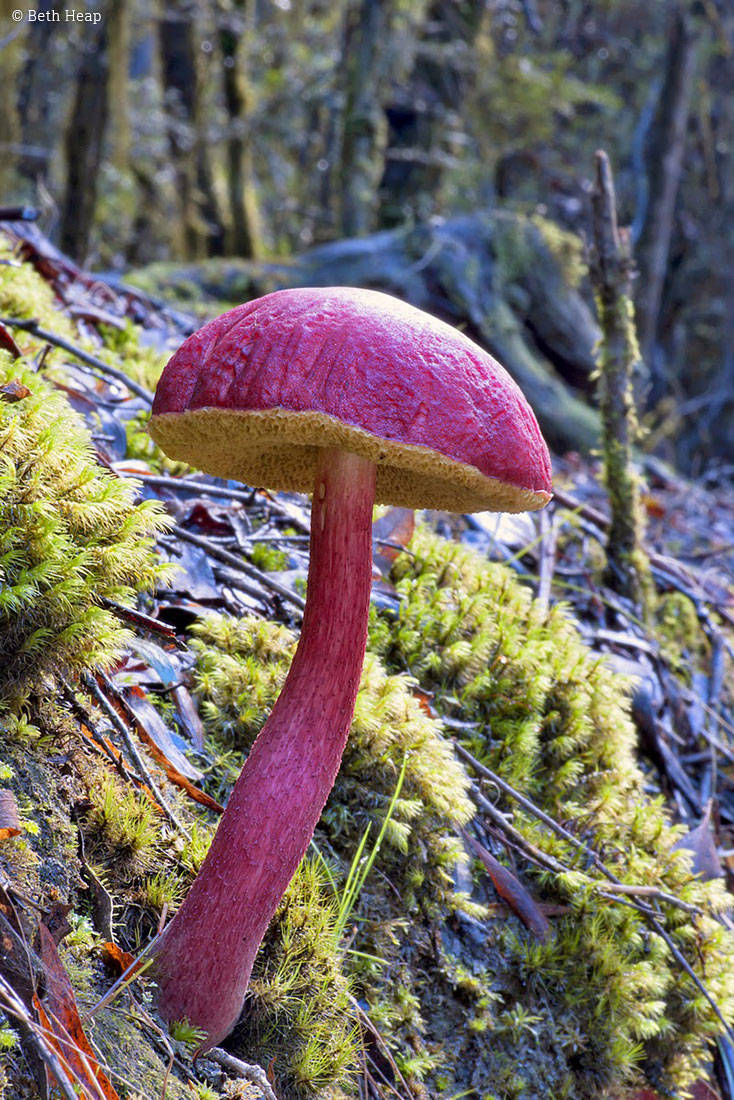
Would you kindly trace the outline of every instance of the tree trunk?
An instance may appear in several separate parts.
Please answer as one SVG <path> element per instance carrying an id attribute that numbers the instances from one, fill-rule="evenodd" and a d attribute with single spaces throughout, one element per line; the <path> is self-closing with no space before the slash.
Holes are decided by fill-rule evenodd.
<path id="1" fill-rule="evenodd" d="M 350 237 L 366 235 L 372 230 L 376 204 L 376 193 L 382 161 L 380 145 L 384 143 L 384 122 L 378 96 L 384 57 L 383 46 L 392 14 L 390 0 L 352 0 L 346 12 L 342 61 L 345 74 L 345 101 L 340 161 L 341 207 L 341 234 Z"/>
<path id="2" fill-rule="evenodd" d="M 643 358 L 650 365 L 656 336 L 673 227 L 676 202 L 682 171 L 691 96 L 696 65 L 697 39 L 690 16 L 679 10 L 673 20 L 664 77 L 650 139 L 647 156 L 648 196 L 646 213 L 637 247 L 637 260 L 640 272 L 637 300 L 638 327 Z"/>
<path id="3" fill-rule="evenodd" d="M 57 26 L 53 21 L 37 20 L 30 24 L 26 32 L 25 43 L 25 60 L 18 79 L 18 105 L 20 120 L 22 150 L 18 162 L 18 170 L 25 178 L 44 185 L 48 183 L 50 161 L 56 141 L 55 120 L 49 109 L 49 97 L 54 87 L 54 82 L 58 75 L 49 61 L 53 36 L 58 33 Z M 36 7 L 39 14 L 46 14 L 61 9 L 61 0 L 39 0 Z"/>
<path id="4" fill-rule="evenodd" d="M 201 101 L 202 89 L 194 40 L 195 9 L 182 0 L 167 5 L 158 27 L 162 74 L 168 119 L 168 140 L 176 178 L 176 187 L 180 202 L 181 226 L 176 247 L 180 257 L 197 258 L 222 252 L 224 234 L 211 179 L 211 172 L 204 138 Z"/>
<path id="5" fill-rule="evenodd" d="M 231 5 L 221 4 L 219 16 L 220 20 L 219 39 L 224 64 L 223 71 L 224 98 L 229 120 L 229 131 L 226 146 L 228 174 L 227 182 L 231 224 L 230 250 L 235 254 L 247 258 L 256 258 L 261 252 L 259 217 L 254 177 L 250 128 L 248 117 L 252 96 L 247 74 L 244 45 L 248 0 L 231 0 Z"/>
<path id="6" fill-rule="evenodd" d="M 108 36 L 109 40 L 109 84 L 110 118 L 109 130 L 111 147 L 110 158 L 118 172 L 125 173 L 129 166 L 131 140 L 128 95 L 128 74 L 130 47 L 130 32 L 131 28 L 129 0 L 109 0 L 109 7 L 107 17 L 109 21 Z"/>
<path id="7" fill-rule="evenodd" d="M 95 211 L 104 137 L 108 118 L 108 22 L 104 18 L 98 26 L 89 25 L 82 48 L 74 96 L 65 138 L 65 153 L 67 176 L 59 233 L 59 247 L 76 261 L 83 262 L 88 252 Z"/>
<path id="8" fill-rule="evenodd" d="M 380 186 L 380 221 L 382 226 L 394 226 L 411 219 L 423 220 L 435 212 L 436 196 L 449 155 L 447 136 L 449 125 L 460 124 L 452 118 L 460 109 L 473 73 L 470 57 L 486 7 L 486 0 L 431 0 L 426 13 L 424 35 L 419 45 L 407 94 L 387 108 L 389 133 L 385 167 Z"/>
<path id="9" fill-rule="evenodd" d="M 12 22 L 11 14 L 16 5 L 9 0 L 0 0 L 0 55 L 2 59 L 2 70 L 0 82 L 0 119 L 2 119 L 2 156 L 0 156 L 0 201 L 8 202 L 14 195 L 14 188 L 21 135 L 20 123 L 17 101 L 17 75 L 20 68 L 23 48 L 22 24 Z"/>

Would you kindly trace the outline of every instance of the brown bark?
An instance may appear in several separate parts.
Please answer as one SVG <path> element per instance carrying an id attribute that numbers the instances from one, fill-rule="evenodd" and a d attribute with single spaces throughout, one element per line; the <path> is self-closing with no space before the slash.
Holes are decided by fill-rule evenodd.
<path id="1" fill-rule="evenodd" d="M 130 47 L 131 15 L 129 0 L 110 0 L 107 17 L 109 21 L 108 33 L 109 45 L 109 89 L 110 111 L 109 131 L 110 135 L 110 159 L 119 172 L 124 172 L 128 169 L 131 143 L 128 92 L 128 70 Z"/>
<path id="2" fill-rule="evenodd" d="M 227 183 L 231 232 L 230 249 L 234 254 L 247 258 L 255 258 L 261 251 L 259 217 L 254 176 L 251 135 L 248 114 L 251 108 L 252 94 L 247 75 L 245 51 L 245 25 L 248 14 L 248 0 L 231 0 L 231 4 L 221 3 L 219 41 L 224 63 L 223 80 L 225 104 L 229 120 L 229 131 L 226 144 L 226 152 L 228 172 Z"/>
<path id="3" fill-rule="evenodd" d="M 663 81 L 647 155 L 648 194 L 646 214 L 637 247 L 637 256 L 640 273 L 637 300 L 638 326 L 643 357 L 649 364 L 656 337 L 674 221 L 676 202 L 682 173 L 688 120 L 697 58 L 697 38 L 691 16 L 679 10 L 673 19 Z"/>
<path id="4" fill-rule="evenodd" d="M 89 247 L 95 211 L 104 137 L 109 113 L 108 90 L 108 23 L 104 18 L 97 27 L 89 24 L 82 47 L 75 89 L 64 142 L 67 176 L 60 223 L 59 244 L 61 250 L 79 262 L 85 260 Z"/>
<path id="5" fill-rule="evenodd" d="M 54 79 L 57 75 L 49 61 L 52 37 L 57 32 L 55 22 L 40 20 L 32 22 L 25 33 L 25 60 L 18 77 L 18 105 L 20 120 L 22 149 L 18 162 L 18 170 L 25 177 L 35 182 L 46 183 L 48 179 L 50 162 L 56 139 L 56 121 L 49 109 L 49 96 L 54 86 Z M 39 13 L 44 14 L 61 9 L 61 0 L 40 0 L 36 6 Z"/>
<path id="6" fill-rule="evenodd" d="M 434 212 L 436 196 L 449 155 L 447 132 L 462 104 L 474 72 L 469 57 L 486 9 L 486 0 L 432 0 L 426 12 L 423 37 L 419 44 L 407 94 L 388 107 L 389 138 L 384 171 L 380 186 L 380 221 L 383 226 L 397 225 L 412 218 L 423 219 Z"/>
<path id="7" fill-rule="evenodd" d="M 381 170 L 384 123 L 378 95 L 384 57 L 384 43 L 392 13 L 390 0 L 353 0 L 347 7 L 342 59 L 345 76 L 345 102 L 340 160 L 341 206 L 341 233 L 345 236 L 364 236 L 373 228 L 376 203 L 376 192 Z"/>
<path id="8" fill-rule="evenodd" d="M 23 46 L 22 34 L 23 30 L 22 25 L 13 22 L 11 15 L 16 5 L 9 0 L 0 0 L 0 37 L 3 41 L 0 51 L 0 119 L 2 119 L 2 143 L 3 153 L 0 159 L 0 200 L 8 201 L 13 195 L 16 165 L 19 149 L 21 133 L 16 91 L 17 76 L 21 62 Z"/>
<path id="9" fill-rule="evenodd" d="M 178 255 L 195 258 L 223 252 L 224 231 L 213 187 L 204 130 L 202 99 L 202 83 L 194 38 L 194 24 L 196 9 L 185 0 L 166 4 L 164 15 L 159 24 L 159 39 L 162 75 L 168 115 L 168 140 L 175 173 L 181 212 L 181 230 L 177 244 Z"/>

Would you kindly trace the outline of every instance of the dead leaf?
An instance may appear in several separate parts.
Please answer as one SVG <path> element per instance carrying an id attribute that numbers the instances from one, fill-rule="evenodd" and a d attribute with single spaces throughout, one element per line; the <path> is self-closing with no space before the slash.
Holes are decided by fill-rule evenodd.
<path id="1" fill-rule="evenodd" d="M 152 756 L 162 768 L 170 781 L 185 791 L 193 800 L 218 813 L 223 813 L 224 809 L 215 799 L 194 785 L 193 779 L 200 780 L 203 775 L 187 759 L 172 741 L 170 732 L 159 714 L 145 696 L 144 692 L 138 687 L 133 687 L 125 693 L 125 703 L 132 713 L 139 737 L 148 748 Z"/>
<path id="2" fill-rule="evenodd" d="M 111 940 L 112 934 L 112 926 L 114 914 L 114 902 L 112 896 L 96 872 L 82 855 L 80 859 L 83 875 L 89 887 L 92 897 L 92 913 L 94 926 L 97 932 Z"/>
<path id="3" fill-rule="evenodd" d="M 418 703 L 421 710 L 430 718 L 435 719 L 438 717 L 438 713 L 433 703 L 435 697 L 433 693 L 425 691 L 424 689 L 417 685 L 413 685 L 412 694 Z"/>
<path id="4" fill-rule="evenodd" d="M 664 518 L 669 510 L 663 500 L 653 494 L 647 493 L 642 493 L 640 500 L 642 505 L 649 516 L 653 518 Z"/>
<path id="5" fill-rule="evenodd" d="M 11 332 L 5 325 L 0 323 L 0 348 L 9 351 L 11 355 L 14 359 L 22 357 L 22 353 Z M 22 396 L 28 396 L 29 391 Z"/>
<path id="6" fill-rule="evenodd" d="M 195 749 L 199 751 L 203 750 L 204 744 L 204 728 L 193 700 L 187 688 L 182 683 L 174 689 L 172 695 L 176 705 L 177 714 L 185 731 L 188 735 Z"/>
<path id="7" fill-rule="evenodd" d="M 32 937 L 32 927 L 21 907 L 16 905 L 11 895 L 0 886 L 0 972 L 9 982 L 26 1006 L 31 1006 L 34 987 L 40 973 L 40 963 L 29 944 Z"/>
<path id="8" fill-rule="evenodd" d="M 30 389 L 16 380 L 11 380 L 0 387 L 0 400 L 9 403 L 16 403 L 31 395 Z M 4 346 L 1 339 L 0 340 L 0 346 Z"/>
<path id="9" fill-rule="evenodd" d="M 201 780 L 202 774 L 186 757 L 173 741 L 172 734 L 163 718 L 146 696 L 145 692 L 138 685 L 124 689 L 124 699 L 134 718 L 141 738 L 150 749 L 156 760 L 166 766 L 171 765 L 182 775 L 193 781 Z"/>
<path id="10" fill-rule="evenodd" d="M 498 894 L 536 937 L 544 941 L 548 939 L 551 929 L 550 923 L 528 891 L 512 873 L 498 861 L 477 841 L 465 830 L 461 828 L 460 833 L 464 839 L 474 851 L 487 871 Z"/>
<path id="11" fill-rule="evenodd" d="M 135 653 L 152 669 L 160 683 L 165 687 L 171 687 L 179 682 L 182 673 L 180 661 L 178 655 L 153 642 L 136 637 L 131 641 L 130 649 Z M 175 632 L 165 624 L 161 624 L 162 628 L 168 630 L 175 637 Z M 149 677 L 147 682 L 154 683 L 154 677 Z"/>
<path id="12" fill-rule="evenodd" d="M 46 990 L 43 1004 L 34 998 L 40 1022 L 47 1034 L 47 1039 L 82 1089 L 83 1095 L 88 1100 L 120 1100 L 118 1095 L 100 1065 L 83 1029 L 71 984 L 65 971 L 52 936 L 45 924 L 39 924 L 40 952 L 46 975 Z"/>
<path id="13" fill-rule="evenodd" d="M 374 547 L 374 563 L 383 575 L 388 573 L 393 563 L 412 539 L 415 528 L 415 513 L 412 509 L 394 507 L 373 523 L 372 535 Z"/>
<path id="14" fill-rule="evenodd" d="M 722 873 L 722 867 L 718 852 L 716 841 L 711 826 L 712 799 L 709 801 L 704 812 L 704 816 L 700 824 L 679 840 L 673 845 L 674 850 L 686 849 L 693 852 L 693 860 L 692 869 L 695 874 L 699 874 L 704 882 L 721 877 Z"/>
<path id="15" fill-rule="evenodd" d="M 102 956 L 105 963 L 112 974 L 116 978 L 123 974 L 130 967 L 134 965 L 135 961 L 135 957 L 122 949 L 112 941 L 107 941 L 102 948 Z"/>
<path id="16" fill-rule="evenodd" d="M 5 789 L 0 789 L 0 840 L 5 840 L 18 835 L 21 833 L 21 826 L 15 797 L 12 791 Z"/>
<path id="17" fill-rule="evenodd" d="M 227 517 L 227 509 L 210 504 L 203 500 L 197 500 L 190 505 L 183 521 L 186 527 L 195 527 L 199 533 L 228 536 L 232 534 L 232 526 Z"/>
<path id="18" fill-rule="evenodd" d="M 47 912 L 44 918 L 44 924 L 53 939 L 56 946 L 73 930 L 67 918 L 69 913 L 73 907 L 69 904 L 55 901 Z"/>

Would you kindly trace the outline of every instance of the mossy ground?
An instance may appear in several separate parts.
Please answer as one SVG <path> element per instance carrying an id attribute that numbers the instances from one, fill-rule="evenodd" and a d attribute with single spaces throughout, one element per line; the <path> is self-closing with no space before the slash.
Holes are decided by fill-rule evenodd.
<path id="1" fill-rule="evenodd" d="M 701 911 L 696 915 L 657 901 L 658 920 L 728 1015 L 734 1004 L 731 937 L 714 917 L 730 900 L 719 884 L 696 880 L 659 803 L 645 797 L 623 683 L 584 647 L 564 608 L 542 609 L 509 571 L 422 530 L 392 571 L 399 598 L 398 618 L 373 610 L 368 653 L 345 761 L 315 838 L 334 879 L 335 892 L 307 861 L 289 890 L 258 958 L 245 1024 L 233 1041 L 242 1058 L 271 1060 L 281 1095 L 298 1099 L 354 1092 L 353 996 L 365 1005 L 415 1092 L 449 1097 L 470 1089 L 485 1100 L 594 1099 L 644 1078 L 659 1088 L 681 1089 L 707 1054 L 706 1039 L 717 1029 L 710 1008 L 663 943 L 635 911 L 600 895 L 603 882 L 586 855 L 488 786 L 484 792 L 532 844 L 568 868 L 555 874 L 497 847 L 538 900 L 560 907 L 547 942 L 539 941 L 513 916 L 497 908 L 485 878 L 471 880 L 457 829 L 472 817 L 467 776 L 455 758 L 442 717 L 462 722 L 462 739 L 472 753 L 598 852 L 622 884 L 658 887 Z M 78 719 L 58 705 L 55 687 L 60 670 L 76 683 L 81 673 L 112 661 L 128 637 L 102 600 L 129 600 L 160 576 L 150 542 L 161 520 L 97 465 L 82 424 L 48 382 L 2 354 L 2 376 L 25 383 L 31 394 L 15 404 L 0 403 L 0 564 L 3 570 L 1 645 L 13 638 L 0 674 L 2 784 L 15 792 L 25 831 L 0 847 L 3 874 L 42 905 L 65 901 L 92 926 L 107 893 L 114 935 L 131 950 L 150 936 L 165 904 L 174 909 L 200 863 L 215 825 L 166 785 L 166 796 L 193 836 L 190 842 L 175 832 L 152 803 L 80 739 Z M 260 619 L 211 616 L 193 630 L 196 693 L 217 763 L 208 782 L 225 793 L 284 680 L 296 639 L 290 631 Z M 144 982 L 94 1024 L 95 1041 L 132 1082 L 119 1095 L 161 1091 L 167 1057 L 143 1022 L 151 995 Z M 38 278 L 22 267 L 23 286 L 0 267 L 0 304 L 10 314 L 37 317 L 60 332 L 64 321 Z M 389 814 L 383 842 L 346 926 L 346 941 L 335 934 L 335 916 L 350 864 L 366 829 L 368 851 Z M 93 999 L 107 984 L 93 942 L 77 935 L 63 951 L 80 997 Z M 0 1056 L 13 1100 L 29 1092 L 13 1049 Z M 115 335 L 106 354 L 137 356 L 135 333 Z M 142 355 L 139 376 L 148 380 L 157 365 Z M 189 1095 L 173 1080 L 167 1096 Z"/>
<path id="2" fill-rule="evenodd" d="M 381 967 L 359 958 L 348 962 L 355 982 L 394 1048 L 403 1073 L 449 1095 L 468 1087 L 500 1100 L 546 1096 L 592 1098 L 644 1076 L 661 1087 L 684 1085 L 707 1055 L 706 1036 L 717 1029 L 710 1009 L 665 946 L 634 910 L 599 896 L 604 882 L 585 856 L 526 812 L 500 798 L 498 806 L 529 841 L 568 868 L 561 876 L 515 861 L 537 900 L 568 908 L 568 915 L 555 918 L 549 943 L 538 943 L 514 916 L 497 917 L 482 926 L 469 916 L 446 878 L 457 857 L 456 825 L 469 813 L 461 770 L 448 754 L 442 726 L 427 716 L 412 685 L 416 681 L 432 693 L 438 713 L 467 723 L 464 742 L 473 754 L 601 854 L 608 868 L 626 885 L 654 886 L 702 910 L 696 917 L 662 904 L 659 919 L 687 960 L 701 974 L 727 1013 L 734 1007 L 734 987 L 727 972 L 734 944 L 714 915 L 728 904 L 720 884 L 703 884 L 691 875 L 688 855 L 672 849 L 679 832 L 669 826 L 660 802 L 645 797 L 625 683 L 585 648 L 565 609 L 543 610 L 507 569 L 487 564 L 469 550 L 421 531 L 393 569 L 400 601 L 399 620 L 373 612 L 369 653 L 343 768 L 316 835 L 345 871 L 361 829 L 388 803 L 403 752 L 410 747 L 408 769 L 391 836 L 364 891 L 357 914 L 355 947 L 382 959 Z M 253 619 L 210 619 L 197 627 L 197 686 L 204 720 L 225 746 L 248 747 L 282 684 L 294 639 L 282 628 Z M 479 887 L 474 900 L 491 901 L 491 891 Z"/>
<path id="3" fill-rule="evenodd" d="M 660 801 L 646 799 L 634 755 L 635 741 L 623 684 L 583 646 L 564 608 L 544 611 L 505 569 L 482 562 L 474 553 L 421 532 L 394 569 L 402 604 L 399 625 L 378 622 L 371 638 L 390 666 L 405 669 L 435 691 L 438 710 L 476 724 L 465 741 L 476 756 L 598 852 L 622 883 L 655 886 L 702 910 L 695 919 L 671 906 L 659 905 L 659 919 L 683 955 L 698 972 L 727 1014 L 734 1008 L 734 988 L 729 971 L 733 940 L 713 916 L 729 902 L 719 882 L 704 884 L 691 875 L 688 857 L 672 848 L 680 831 L 669 827 Z M 464 1031 L 451 1063 L 473 1069 L 461 1083 L 498 1097 L 595 1096 L 634 1073 L 636 1066 L 659 1086 L 685 1083 L 706 1054 L 705 1035 L 716 1027 L 712 1012 L 667 948 L 634 911 L 599 897 L 600 880 L 585 856 L 519 808 L 499 798 L 497 807 L 512 814 L 515 828 L 570 869 L 564 876 L 522 867 L 537 897 L 570 905 L 572 914 L 553 921 L 554 937 L 546 944 L 536 943 L 514 918 L 490 927 L 483 985 L 499 999 L 494 1024 L 477 1036 Z M 531 1019 L 520 1026 L 513 1019 L 521 1009 Z"/>

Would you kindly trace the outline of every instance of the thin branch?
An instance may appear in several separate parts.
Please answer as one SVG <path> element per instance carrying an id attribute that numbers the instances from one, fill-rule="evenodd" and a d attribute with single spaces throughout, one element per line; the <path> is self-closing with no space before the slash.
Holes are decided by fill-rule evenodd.
<path id="1" fill-rule="evenodd" d="M 131 391 L 151 405 L 153 401 L 153 395 L 148 389 L 131 379 L 123 372 L 111 366 L 102 360 L 78 347 L 56 333 L 41 327 L 37 321 L 11 318 L 0 318 L 0 322 L 8 326 L 29 332 L 41 339 L 67 352 L 85 364 L 118 381 Z"/>
<path id="2" fill-rule="evenodd" d="M 293 606 L 302 611 L 305 607 L 305 600 L 280 583 L 274 580 L 265 573 L 246 562 L 240 557 L 218 546 L 213 541 L 201 536 L 195 535 L 178 525 L 174 525 L 171 530 L 171 534 L 204 550 L 211 556 L 237 569 L 278 595 Z"/>
<path id="3" fill-rule="evenodd" d="M 100 600 L 101 605 L 109 610 L 119 618 L 130 622 L 135 626 L 160 635 L 174 643 L 180 650 L 187 650 L 186 644 L 179 639 L 174 628 L 160 621 L 133 608 L 122 605 L 104 596 Z"/>
<path id="4" fill-rule="evenodd" d="M 47 1040 L 45 1030 L 35 1021 L 22 1001 L 4 977 L 0 974 L 0 1001 L 5 1011 L 20 1021 L 27 1030 L 27 1037 L 53 1077 L 60 1092 L 65 1100 L 80 1100 L 77 1091 L 70 1079 L 62 1062 Z"/>
<path id="5" fill-rule="evenodd" d="M 214 1062 L 224 1069 L 253 1083 L 260 1088 L 267 1100 L 278 1100 L 265 1071 L 260 1066 L 246 1063 L 228 1053 L 220 1048 L 215 1047 L 205 1053 L 205 1057 Z"/>
<path id="6" fill-rule="evenodd" d="M 84 677 L 85 685 L 105 712 L 122 738 L 124 743 L 138 770 L 143 777 L 155 800 L 171 823 L 187 840 L 191 840 L 190 834 L 169 806 L 151 775 L 131 737 L 127 727 L 108 698 L 99 686 L 93 676 L 87 673 Z M 122 698 L 114 685 L 104 671 L 98 672 L 108 692 L 117 698 Z"/>

